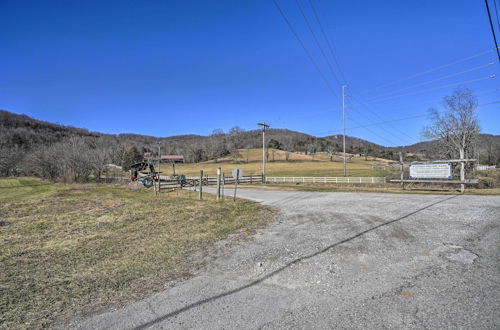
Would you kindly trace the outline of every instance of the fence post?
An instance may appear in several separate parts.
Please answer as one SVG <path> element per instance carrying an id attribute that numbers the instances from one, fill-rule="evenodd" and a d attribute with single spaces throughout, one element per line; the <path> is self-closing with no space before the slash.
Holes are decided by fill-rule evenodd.
<path id="1" fill-rule="evenodd" d="M 217 170 L 217 200 L 220 200 L 221 194 L 221 170 L 220 166 Z"/>
<path id="2" fill-rule="evenodd" d="M 224 200 L 224 196 L 225 192 L 224 193 L 225 183 L 225 177 L 223 172 L 222 175 L 222 192 L 221 196 L 222 200 Z"/>
<path id="3" fill-rule="evenodd" d="M 404 177 L 404 171 L 403 156 L 401 150 L 399 153 L 399 159 L 400 167 L 399 165 L 400 173 L 400 185 L 403 190 L 405 189 L 404 182 L 403 183 Z"/>
<path id="4" fill-rule="evenodd" d="M 200 170 L 199 185 L 199 200 L 202 200 L 202 188 L 203 174 L 203 170 Z"/>

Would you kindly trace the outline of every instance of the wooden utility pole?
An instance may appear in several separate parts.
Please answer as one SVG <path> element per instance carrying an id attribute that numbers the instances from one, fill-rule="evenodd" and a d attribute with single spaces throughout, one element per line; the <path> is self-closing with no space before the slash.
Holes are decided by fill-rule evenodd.
<path id="1" fill-rule="evenodd" d="M 221 196 L 222 200 L 224 200 L 224 196 L 225 192 L 224 193 L 225 183 L 225 177 L 223 172 L 222 175 L 222 192 Z"/>
<path id="2" fill-rule="evenodd" d="M 266 157 L 265 138 L 265 132 L 266 128 L 269 128 L 270 126 L 264 122 L 258 123 L 259 126 L 262 126 L 263 130 L 262 131 L 263 136 L 262 153 L 262 183 L 265 184 L 266 182 L 266 178 L 265 180 L 266 174 Z"/>
<path id="3" fill-rule="evenodd" d="M 161 149 L 160 142 L 158 142 L 158 166 L 157 175 L 158 191 L 158 195 L 160 192 L 160 171 L 161 153 Z"/>
<path id="4" fill-rule="evenodd" d="M 461 146 L 460 151 L 460 180 L 463 182 L 465 179 L 465 160 L 464 150 Z M 461 183 L 460 189 L 462 193 L 465 191 L 465 184 L 463 183 Z"/>
<path id="5" fill-rule="evenodd" d="M 235 184 L 233 200 L 234 201 L 236 200 L 237 190 L 238 185 L 239 181 L 239 175 L 240 171 L 238 168 L 236 171 Z"/>
<path id="6" fill-rule="evenodd" d="M 220 200 L 221 198 L 221 170 L 220 166 L 217 170 L 217 200 Z"/>
<path id="7" fill-rule="evenodd" d="M 203 182 L 202 184 L 203 178 L 203 170 L 200 170 L 199 185 L 199 200 L 202 200 L 203 196 L 202 198 L 202 186 Z"/>
<path id="8" fill-rule="evenodd" d="M 401 150 L 399 153 L 400 171 L 400 181 L 401 179 L 400 185 L 403 190 L 404 190 L 404 173 L 403 160 L 403 156 Z"/>

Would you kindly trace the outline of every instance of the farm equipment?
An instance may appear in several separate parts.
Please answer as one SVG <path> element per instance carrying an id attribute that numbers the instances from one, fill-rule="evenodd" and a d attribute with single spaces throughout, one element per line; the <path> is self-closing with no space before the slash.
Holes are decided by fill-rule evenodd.
<path id="1" fill-rule="evenodd" d="M 146 188 L 153 186 L 154 182 L 158 180 L 158 174 L 155 170 L 154 165 L 144 161 L 142 162 L 131 165 L 130 170 L 130 177 L 131 181 L 141 181 Z M 149 173 L 142 173 L 142 171 L 148 170 L 149 168 Z"/>

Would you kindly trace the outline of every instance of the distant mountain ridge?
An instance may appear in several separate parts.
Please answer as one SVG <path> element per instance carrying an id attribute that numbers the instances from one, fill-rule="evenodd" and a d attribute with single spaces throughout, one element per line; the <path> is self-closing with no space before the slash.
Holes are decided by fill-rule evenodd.
<path id="1" fill-rule="evenodd" d="M 92 132 L 86 129 L 56 124 L 9 112 L 4 110 L 0 110 L 0 148 L 15 148 L 28 150 L 38 146 L 49 145 L 71 137 L 92 138 L 103 138 L 107 141 L 114 141 L 125 146 L 135 145 L 143 151 L 156 151 L 158 141 L 164 153 L 177 154 L 184 154 L 189 161 L 200 161 L 224 156 L 234 149 L 262 147 L 262 131 L 257 129 L 248 131 L 241 130 L 237 127 L 226 133 L 214 131 L 213 135 L 206 136 L 191 134 L 166 137 L 158 137 L 129 133 L 123 133 L 115 135 L 96 132 Z M 274 148 L 307 153 L 330 150 L 341 151 L 342 147 L 342 135 L 336 135 L 321 137 L 316 137 L 305 133 L 284 129 L 273 128 L 266 130 L 266 139 L 268 143 L 272 143 Z M 398 147 L 387 147 L 356 137 L 346 136 L 346 151 L 356 153 L 369 153 L 375 156 L 390 158 L 394 158 L 397 151 L 419 154 L 425 157 L 431 157 L 436 147 L 436 141 L 425 141 L 410 145 Z M 481 153 L 487 161 L 494 162 L 495 154 L 500 152 L 500 135 L 480 134 L 478 139 Z"/>

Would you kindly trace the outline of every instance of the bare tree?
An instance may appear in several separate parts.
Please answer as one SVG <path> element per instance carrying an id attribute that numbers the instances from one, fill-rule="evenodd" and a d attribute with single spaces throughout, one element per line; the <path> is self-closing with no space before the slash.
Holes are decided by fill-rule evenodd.
<path id="1" fill-rule="evenodd" d="M 457 89 L 449 96 L 444 97 L 443 102 L 444 111 L 440 112 L 436 109 L 430 109 L 432 124 L 424 128 L 423 133 L 424 138 L 437 139 L 439 143 L 439 156 L 448 159 L 459 158 L 461 150 L 466 158 L 475 155 L 476 142 L 480 129 L 476 111 L 478 103 L 477 99 L 473 94 L 471 90 L 463 87 Z"/>
<path id="2" fill-rule="evenodd" d="M 334 144 L 328 144 L 328 146 L 326 148 L 326 152 L 330 158 L 330 161 L 333 161 L 333 158 L 336 152 L 336 148 Z"/>

